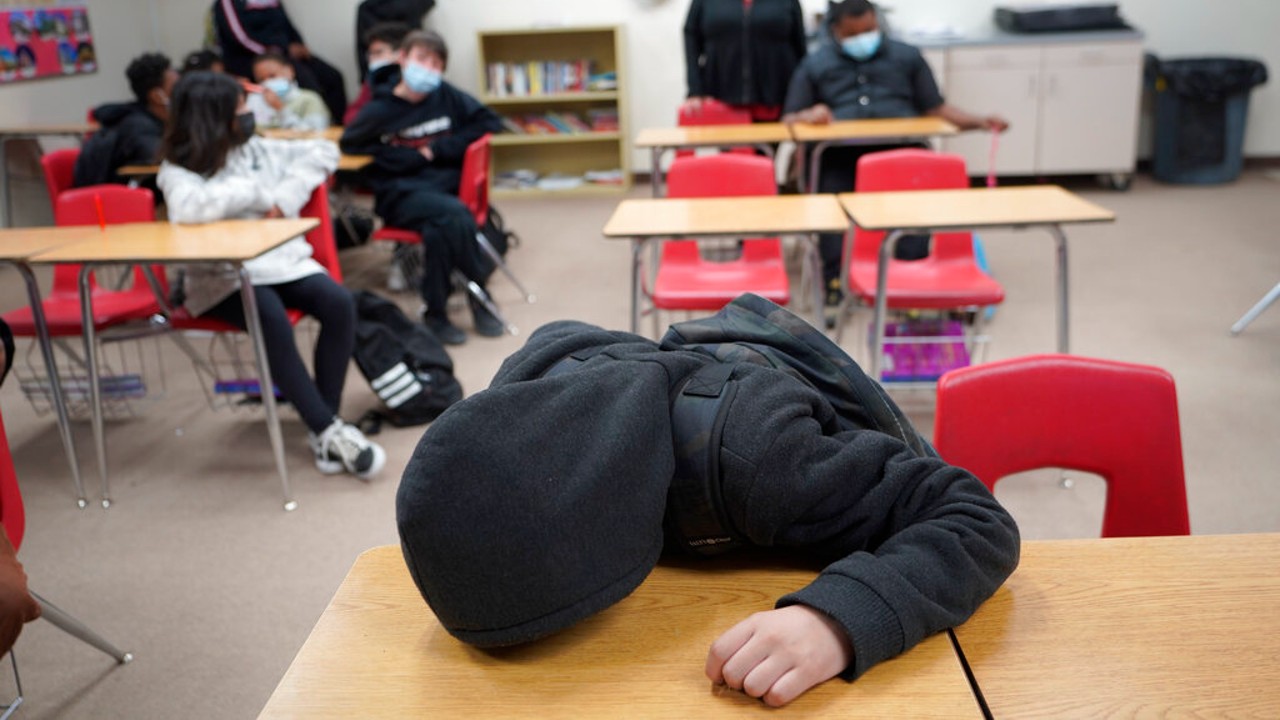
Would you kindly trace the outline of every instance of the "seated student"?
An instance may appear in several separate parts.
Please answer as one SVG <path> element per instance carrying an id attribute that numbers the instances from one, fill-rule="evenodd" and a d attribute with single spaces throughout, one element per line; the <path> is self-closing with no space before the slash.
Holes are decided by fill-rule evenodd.
<path id="1" fill-rule="evenodd" d="M 268 53 L 258 57 L 252 67 L 254 80 L 262 86 L 262 92 L 249 93 L 246 107 L 252 112 L 259 127 L 318 131 L 327 128 L 330 124 L 331 118 L 322 98 L 316 93 L 298 86 L 293 65 L 280 54 Z"/>
<path id="2" fill-rule="evenodd" d="M 118 175 L 117 170 L 125 165 L 149 165 L 155 163 L 168 115 L 168 107 L 172 89 L 178 78 L 167 57 L 157 53 L 148 53 L 135 58 L 125 70 L 135 99 L 132 103 L 104 104 L 92 110 L 92 116 L 102 127 L 83 144 L 74 169 L 73 187 L 106 183 L 127 183 L 126 179 Z"/>
<path id="3" fill-rule="evenodd" d="M 486 274 L 475 238 L 477 228 L 470 213 L 457 197 L 462 163 L 467 146 L 487 133 L 501 131 L 501 121 L 493 112 L 471 96 L 442 80 L 448 57 L 447 45 L 438 33 L 423 30 L 405 36 L 399 55 L 401 75 L 397 84 L 375 87 L 375 95 L 344 132 L 340 142 L 344 153 L 372 155 L 375 163 L 364 171 L 375 192 L 375 210 L 388 225 L 421 231 L 425 257 L 421 293 L 426 306 L 424 321 L 442 342 L 455 345 L 465 342 L 467 336 L 449 320 L 446 302 L 452 286 L 450 276 L 454 269 L 483 286 Z M 503 333 L 502 323 L 475 301 L 470 302 L 476 333 L 495 338 Z"/>
<path id="4" fill-rule="evenodd" d="M 219 73 L 225 73 L 225 66 L 220 56 L 216 51 L 209 49 L 202 49 L 190 53 L 184 58 L 181 71 L 183 74 L 196 71 L 207 71 Z"/>
<path id="5" fill-rule="evenodd" d="M 315 189 L 325 182 L 337 165 L 338 153 L 332 142 L 316 140 L 272 140 L 254 136 L 253 115 L 245 111 L 243 91 L 229 75 L 197 71 L 184 76 L 175 88 L 171 122 L 163 144 L 163 160 L 157 181 L 166 198 L 170 220 L 177 223 L 206 223 L 225 219 L 296 217 Z M 338 416 L 339 405 L 355 341 L 355 304 L 350 292 L 333 280 L 313 258 L 310 244 L 301 235 L 245 264 L 254 287 L 273 382 L 306 423 L 317 468 L 327 475 L 345 471 L 366 480 L 378 473 L 385 461 L 384 450 Z M 206 315 L 246 328 L 237 275 L 228 269 L 205 264 L 187 267 L 181 288 L 185 307 L 194 316 Z M 285 307 L 297 308 L 316 318 L 322 327 L 315 346 L 313 381 L 303 363 Z"/>
<path id="6" fill-rule="evenodd" d="M 343 120 L 343 125 L 350 125 L 363 107 L 372 99 L 374 85 L 394 80 L 398 82 L 398 73 L 397 52 L 403 39 L 411 30 L 410 26 L 397 22 L 378 23 L 369 29 L 364 38 L 364 43 L 368 49 L 366 55 L 368 71 L 358 96 L 349 104 Z"/>
<path id="7" fill-rule="evenodd" d="M 642 337 L 565 320 L 542 327 L 500 367 L 490 388 L 453 405 L 426 430 L 405 470 L 397 494 L 397 522 L 406 563 L 418 588 L 446 631 L 479 648 L 522 644 L 556 633 L 620 601 L 641 584 L 664 551 L 702 557 L 772 547 L 827 564 L 811 583 L 777 600 L 776 609 L 754 614 L 724 632 L 710 647 L 704 670 L 711 680 L 780 706 L 835 675 L 850 681 L 939 631 L 963 623 L 1011 574 L 1020 554 L 1016 523 L 976 477 L 939 459 L 889 397 L 837 346 L 799 318 L 760 296 L 743 295 L 713 317 L 673 325 L 660 344 Z"/>
<path id="8" fill-rule="evenodd" d="M 927 115 L 944 118 L 963 130 L 987 129 L 1002 133 L 1009 124 L 999 116 L 975 116 L 946 103 L 925 60 L 915 47 L 882 36 L 875 7 L 869 0 L 844 0 L 828 6 L 829 39 L 818 49 L 806 56 L 791 78 L 784 107 L 784 122 L 828 123 L 834 120 L 907 117 Z M 853 191 L 857 162 L 862 155 L 901 146 L 833 146 L 824 153 L 817 191 L 826 193 Z M 842 234 L 823 234 L 820 243 L 828 305 L 839 304 L 842 245 Z"/>

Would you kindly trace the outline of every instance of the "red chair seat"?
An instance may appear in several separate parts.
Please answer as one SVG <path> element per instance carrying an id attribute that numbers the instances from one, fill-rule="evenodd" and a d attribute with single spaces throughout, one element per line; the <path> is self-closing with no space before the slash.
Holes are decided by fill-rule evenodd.
<path id="1" fill-rule="evenodd" d="M 242 332 L 241 328 L 216 318 L 203 316 L 197 317 L 191 316 L 185 308 L 175 308 L 170 317 L 170 325 L 175 329 L 180 330 L 203 331 L 225 333 Z M 291 324 L 296 324 L 306 315 L 302 311 L 288 307 L 285 312 Z"/>
<path id="2" fill-rule="evenodd" d="M 782 256 L 780 244 L 775 240 L 749 240 L 743 243 L 742 255 L 739 259 L 722 262 L 707 261 L 698 255 L 695 241 L 670 241 L 666 244 L 652 295 L 654 306 L 663 310 L 718 310 L 744 293 L 755 293 L 780 305 L 786 305 L 790 302 L 789 282 Z M 691 247 L 679 248 L 687 242 Z M 694 252 L 681 252 L 690 249 Z"/>
<path id="3" fill-rule="evenodd" d="M 144 287 L 128 291 L 113 291 L 97 288 L 92 292 L 94 328 L 99 330 L 124 322 L 144 319 L 161 311 L 149 288 Z M 81 308 L 78 294 L 59 293 L 48 296 L 42 303 L 51 336 L 77 336 L 81 334 Z M 4 319 L 17 336 L 34 337 L 36 333 L 31 308 L 24 307 L 5 314 Z"/>
<path id="4" fill-rule="evenodd" d="M 887 304 L 889 308 L 915 308 L 942 309 L 973 305 L 982 306 L 1002 303 L 1005 292 L 1000 284 L 971 262 L 936 261 L 927 258 L 915 261 L 891 260 L 888 271 Z M 851 268 L 850 287 L 867 304 L 874 303 L 878 269 L 874 265 L 856 264 Z"/>
<path id="5" fill-rule="evenodd" d="M 377 240 L 388 241 L 409 244 L 415 244 L 421 242 L 421 234 L 413 231 L 398 228 L 388 227 L 384 227 L 372 233 L 372 239 Z"/>

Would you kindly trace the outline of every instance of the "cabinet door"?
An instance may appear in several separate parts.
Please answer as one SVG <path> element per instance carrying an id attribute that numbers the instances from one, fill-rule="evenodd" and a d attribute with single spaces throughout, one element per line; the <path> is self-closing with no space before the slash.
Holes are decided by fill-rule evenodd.
<path id="1" fill-rule="evenodd" d="M 947 103 L 976 115 L 998 114 L 1010 122 L 1010 129 L 1000 137 L 995 167 L 997 174 L 1012 175 L 1027 175 L 1035 173 L 1038 121 L 1040 47 L 1018 47 L 1014 48 L 955 48 L 949 52 L 947 62 Z M 991 136 L 986 132 L 968 132 L 946 140 L 943 144 L 944 150 L 964 156 L 970 175 L 983 176 L 990 168 Z"/>
<path id="2" fill-rule="evenodd" d="M 1038 163 L 1039 173 L 1132 172 L 1136 161 L 1139 111 L 1142 76 L 1142 48 L 1134 42 L 1094 45 L 1055 46 L 1045 50 L 1044 81 L 1041 111 L 1041 141 Z"/>

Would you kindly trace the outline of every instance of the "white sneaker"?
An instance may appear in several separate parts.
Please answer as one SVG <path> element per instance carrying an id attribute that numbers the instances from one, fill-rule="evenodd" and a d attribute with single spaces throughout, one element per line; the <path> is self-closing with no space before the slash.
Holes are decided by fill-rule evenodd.
<path id="1" fill-rule="evenodd" d="M 315 456 L 316 467 L 321 473 L 329 475 L 347 472 L 367 481 L 381 470 L 385 463 L 386 458 L 385 451 L 377 444 L 367 439 L 358 428 L 335 418 L 334 422 L 317 436 L 309 433 L 308 440 Z"/>

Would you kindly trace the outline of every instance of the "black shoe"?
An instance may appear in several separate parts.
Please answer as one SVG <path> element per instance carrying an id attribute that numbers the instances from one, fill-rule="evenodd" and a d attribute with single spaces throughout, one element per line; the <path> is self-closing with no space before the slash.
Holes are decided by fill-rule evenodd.
<path id="1" fill-rule="evenodd" d="M 843 299 L 843 294 L 839 279 L 833 279 L 827 282 L 827 288 L 825 298 L 825 305 L 828 307 L 838 307 L 841 303 Z"/>
<path id="2" fill-rule="evenodd" d="M 431 316 L 424 316 L 423 321 L 426 327 L 445 345 L 460 345 L 466 343 L 466 334 L 459 328 L 455 326 L 446 318 L 439 318 Z"/>
<path id="3" fill-rule="evenodd" d="M 475 332 L 479 335 L 486 337 L 501 337 L 505 332 L 505 324 L 473 297 L 468 297 L 472 313 Z"/>

